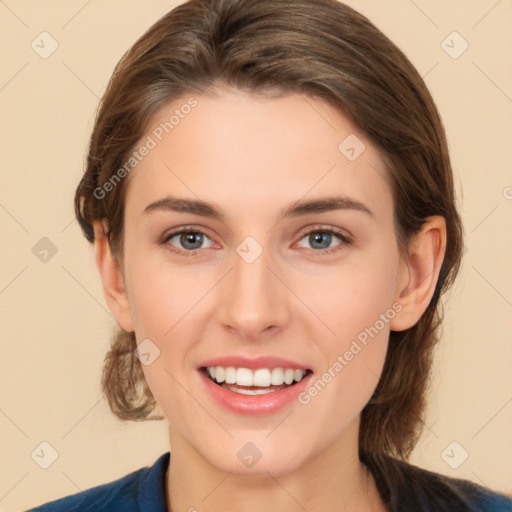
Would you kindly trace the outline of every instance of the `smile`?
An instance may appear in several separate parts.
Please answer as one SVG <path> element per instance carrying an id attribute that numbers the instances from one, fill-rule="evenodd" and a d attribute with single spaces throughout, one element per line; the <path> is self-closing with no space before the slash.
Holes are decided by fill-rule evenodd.
<path id="1" fill-rule="evenodd" d="M 248 368 L 240 367 L 241 368 L 216 366 L 203 367 L 203 370 L 209 379 L 223 388 L 236 393 L 248 395 L 261 395 L 275 392 L 292 386 L 301 381 L 311 370 L 288 368 L 260 368 L 252 370 Z"/>
<path id="2" fill-rule="evenodd" d="M 313 370 L 298 360 L 293 360 L 273 355 L 259 355 L 231 354 L 201 361 L 197 368 L 204 391 L 212 399 L 212 403 L 224 410 L 238 415 L 251 416 L 271 415 L 283 411 L 297 403 L 299 394 L 305 390 L 313 375 Z"/>

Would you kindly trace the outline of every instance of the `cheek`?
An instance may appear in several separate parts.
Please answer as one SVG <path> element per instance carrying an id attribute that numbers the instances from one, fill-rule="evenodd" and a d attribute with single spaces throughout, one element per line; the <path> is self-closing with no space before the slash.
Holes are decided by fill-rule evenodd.
<path id="1" fill-rule="evenodd" d="M 204 331 L 208 328 L 203 305 L 209 301 L 203 300 L 209 289 L 214 287 L 216 280 L 211 271 L 206 268 L 201 269 L 171 266 L 161 253 L 156 258 L 152 252 L 133 247 L 131 251 L 126 251 L 125 267 L 132 319 L 138 344 L 150 339 L 149 347 L 157 357 L 148 365 L 143 365 L 143 370 L 149 386 L 156 400 L 167 412 L 195 405 L 186 403 L 186 397 L 180 384 L 188 388 L 187 377 L 184 370 L 193 364 L 190 355 L 195 347 L 205 336 Z M 177 407 L 179 401 L 185 402 Z"/>
<path id="2" fill-rule="evenodd" d="M 315 315 L 318 329 L 324 335 L 317 338 L 325 340 L 325 348 L 329 347 L 328 353 L 342 349 L 353 339 L 375 324 L 387 312 L 393 316 L 392 307 L 395 295 L 398 268 L 396 255 L 388 254 L 386 258 L 381 257 L 376 250 L 374 255 L 358 258 L 358 262 L 350 262 L 331 267 L 303 280 L 304 273 L 297 272 L 297 276 L 293 285 Z M 379 321 L 377 326 L 379 331 L 389 331 L 389 318 L 383 327 Z"/>
<path id="3" fill-rule="evenodd" d="M 126 264 L 126 272 L 129 279 L 127 285 L 133 324 L 139 340 L 141 336 L 163 340 L 169 338 L 177 327 L 182 327 L 210 286 L 209 282 L 213 280 L 206 269 L 179 267 L 173 267 L 163 258 L 152 258 L 150 254 L 134 251 Z"/>
<path id="4" fill-rule="evenodd" d="M 317 286 L 308 285 L 302 292 L 308 299 L 308 304 L 322 321 L 311 321 L 315 326 L 311 331 L 318 346 L 317 352 L 322 355 L 320 370 L 300 400 L 305 405 L 310 404 L 318 414 L 328 411 L 339 413 L 323 419 L 329 423 L 335 418 L 352 417 L 358 414 L 370 398 L 378 382 L 385 360 L 390 329 L 390 322 L 396 315 L 394 304 L 397 268 L 395 255 L 391 254 L 386 259 L 375 256 L 372 261 L 366 260 L 346 268 L 341 267 L 322 278 L 315 279 Z"/>
<path id="5" fill-rule="evenodd" d="M 138 343 L 149 338 L 154 345 L 154 349 L 158 355 L 151 364 L 142 367 L 147 382 L 156 401 L 172 426 L 181 425 L 185 431 L 187 426 L 183 426 L 184 418 L 195 418 L 197 413 L 197 405 L 183 389 L 190 389 L 189 375 L 184 370 L 192 365 L 190 355 L 194 347 L 203 336 L 202 331 L 204 323 L 197 316 L 201 309 L 198 305 L 198 300 L 204 292 L 204 287 L 184 273 L 175 272 L 153 265 L 142 265 L 132 276 L 130 293 L 131 297 L 130 301 L 134 327 Z"/>

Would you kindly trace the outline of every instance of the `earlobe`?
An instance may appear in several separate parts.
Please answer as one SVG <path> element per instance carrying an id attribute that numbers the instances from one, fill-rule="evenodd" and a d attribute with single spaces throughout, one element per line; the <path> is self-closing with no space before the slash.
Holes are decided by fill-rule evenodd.
<path id="1" fill-rule="evenodd" d="M 107 234 L 106 226 L 103 221 L 95 221 L 93 225 L 95 240 L 94 246 L 96 263 L 101 277 L 105 298 L 108 306 L 121 328 L 129 333 L 134 331 L 129 302 L 120 263 L 116 259 L 113 254 Z"/>
<path id="2" fill-rule="evenodd" d="M 446 224 L 444 218 L 440 216 L 434 216 L 426 219 L 420 231 L 409 244 L 407 256 L 403 261 L 397 288 L 397 295 L 396 299 L 402 307 L 400 314 L 395 317 L 390 324 L 391 330 L 400 331 L 410 328 L 417 323 L 427 308 L 435 291 L 446 248 Z"/>

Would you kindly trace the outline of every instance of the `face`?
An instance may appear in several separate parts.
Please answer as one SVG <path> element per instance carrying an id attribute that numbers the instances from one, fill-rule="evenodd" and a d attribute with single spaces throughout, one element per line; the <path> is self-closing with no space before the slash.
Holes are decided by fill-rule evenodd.
<path id="1" fill-rule="evenodd" d="M 297 469 L 321 455 L 343 449 L 357 452 L 358 417 L 374 391 L 384 364 L 392 318 L 399 315 L 400 276 L 404 273 L 394 230 L 392 197 L 379 153 L 365 136 L 343 116 L 319 100 L 296 95 L 267 99 L 236 91 L 220 90 L 217 95 L 194 95 L 196 102 L 167 133 L 160 128 L 189 98 L 173 102 L 156 115 L 141 143 L 151 138 L 156 144 L 130 173 L 126 197 L 123 272 L 129 309 L 119 322 L 128 330 L 134 330 L 146 356 L 145 375 L 157 402 L 169 420 L 172 446 L 188 446 L 211 465 L 228 472 L 281 474 Z"/>

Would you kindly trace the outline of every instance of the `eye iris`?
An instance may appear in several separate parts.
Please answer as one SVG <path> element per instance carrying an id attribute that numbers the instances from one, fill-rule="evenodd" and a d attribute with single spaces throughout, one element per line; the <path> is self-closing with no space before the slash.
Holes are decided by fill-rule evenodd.
<path id="1" fill-rule="evenodd" d="M 310 235 L 309 240 L 310 243 L 313 248 L 318 248 L 323 249 L 329 247 L 331 242 L 331 235 L 328 233 L 317 232 L 319 233 L 314 233 Z"/>
<path id="2" fill-rule="evenodd" d="M 180 237 L 180 242 L 184 248 L 189 249 L 197 249 L 201 247 L 203 240 L 203 235 L 196 233 L 183 233 Z"/>

